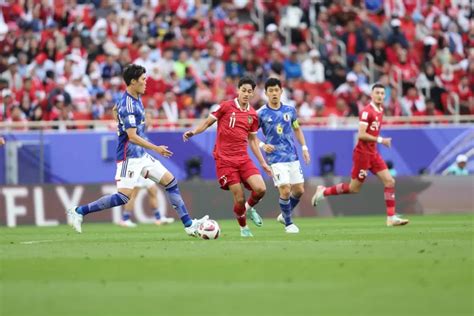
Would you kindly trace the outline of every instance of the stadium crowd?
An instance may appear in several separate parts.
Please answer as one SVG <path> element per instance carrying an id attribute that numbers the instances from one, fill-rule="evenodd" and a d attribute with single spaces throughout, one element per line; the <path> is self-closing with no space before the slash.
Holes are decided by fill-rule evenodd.
<path id="1" fill-rule="evenodd" d="M 8 0 L 0 3 L 0 119 L 10 121 L 74 120 L 85 119 L 104 120 L 113 118 L 111 109 L 125 88 L 120 74 L 125 65 L 133 62 L 145 66 L 148 74 L 147 89 L 143 99 L 145 107 L 157 118 L 166 119 L 171 126 L 181 119 L 207 116 L 211 106 L 236 94 L 236 79 L 247 73 L 256 78 L 261 86 L 268 76 L 277 76 L 285 82 L 284 101 L 295 105 L 303 122 L 315 117 L 340 116 L 355 116 L 367 102 L 370 83 L 377 81 L 387 86 L 386 115 L 405 116 L 452 114 L 452 108 L 448 107 L 450 92 L 458 95 L 461 114 L 474 114 L 474 24 L 469 0 L 365 0 L 314 1 L 264 0 L 205 1 L 201 0 L 126 0 L 122 1 L 102 0 Z M 263 13 L 263 28 L 261 33 L 251 15 L 256 10 Z M 256 109 L 266 101 L 261 88 L 253 103 Z M 311 21 L 310 6 L 315 6 L 315 21 Z M 316 32 L 311 32 L 311 25 L 316 25 Z"/>

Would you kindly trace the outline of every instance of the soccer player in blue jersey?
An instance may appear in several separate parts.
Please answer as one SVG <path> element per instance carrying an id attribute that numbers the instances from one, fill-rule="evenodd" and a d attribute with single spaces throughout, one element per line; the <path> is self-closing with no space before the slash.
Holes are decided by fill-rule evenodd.
<path id="1" fill-rule="evenodd" d="M 116 181 L 118 192 L 101 198 L 89 204 L 71 208 L 66 211 L 69 222 L 76 231 L 81 233 L 83 217 L 88 214 L 117 206 L 127 204 L 141 175 L 146 179 L 150 179 L 164 187 L 169 200 L 184 225 L 186 233 L 191 236 L 197 236 L 197 227 L 202 221 L 208 219 L 207 215 L 199 220 L 191 220 L 179 190 L 175 177 L 156 159 L 146 153 L 145 149 L 151 150 L 167 158 L 172 156 L 172 152 L 168 150 L 168 146 L 158 146 L 151 143 L 144 138 L 145 122 L 145 111 L 139 95 L 144 95 L 146 87 L 146 70 L 142 66 L 131 64 L 124 68 L 123 78 L 127 86 L 126 90 L 116 107 L 118 118 L 118 136 Z"/>
<path id="2" fill-rule="evenodd" d="M 299 202 L 301 197 L 304 192 L 304 179 L 295 144 L 293 137 L 293 131 L 297 141 L 301 144 L 305 163 L 309 165 L 310 159 L 310 155 L 305 140 L 304 135 L 299 125 L 296 110 L 293 106 L 284 105 L 280 101 L 282 93 L 281 81 L 276 78 L 269 78 L 265 84 L 265 93 L 268 98 L 268 103 L 260 108 L 257 112 L 259 120 L 259 124 L 265 137 L 265 143 L 261 142 L 260 147 L 265 151 L 267 159 L 272 170 L 274 183 L 278 188 L 279 192 L 279 202 L 281 213 L 276 220 L 285 225 L 285 231 L 288 233 L 298 233 L 299 229 L 292 221 L 292 211 Z"/>

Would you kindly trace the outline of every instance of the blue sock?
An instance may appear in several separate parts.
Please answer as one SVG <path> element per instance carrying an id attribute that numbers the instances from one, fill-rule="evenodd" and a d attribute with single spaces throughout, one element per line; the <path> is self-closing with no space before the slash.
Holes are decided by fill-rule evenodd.
<path id="1" fill-rule="evenodd" d="M 154 214 L 156 220 L 160 220 L 161 219 L 161 215 L 159 211 L 157 209 Z"/>
<path id="2" fill-rule="evenodd" d="M 130 220 L 131 216 L 131 212 L 123 212 L 122 215 L 122 219 L 123 221 L 127 221 Z"/>
<path id="3" fill-rule="evenodd" d="M 292 224 L 291 215 L 291 206 L 289 198 L 288 200 L 282 199 L 280 196 L 279 201 L 280 209 L 281 209 L 283 217 L 285 221 L 285 225 L 287 226 Z"/>
<path id="4" fill-rule="evenodd" d="M 291 209 L 292 211 L 297 205 L 300 201 L 300 199 L 295 197 L 292 195 L 290 195 L 290 199 Z"/>
<path id="5" fill-rule="evenodd" d="M 177 180 L 174 178 L 169 184 L 165 186 L 165 190 L 167 194 L 169 200 L 171 204 L 178 214 L 181 220 L 185 227 L 188 227 L 192 225 L 192 221 L 189 215 L 183 200 L 181 196 L 180 191 L 177 184 Z"/>
<path id="6" fill-rule="evenodd" d="M 99 211 L 117 206 L 126 204 L 130 200 L 127 196 L 119 192 L 117 193 L 101 197 L 97 200 L 86 205 L 80 206 L 76 208 L 76 212 L 82 215 L 86 215 L 90 213 Z"/>

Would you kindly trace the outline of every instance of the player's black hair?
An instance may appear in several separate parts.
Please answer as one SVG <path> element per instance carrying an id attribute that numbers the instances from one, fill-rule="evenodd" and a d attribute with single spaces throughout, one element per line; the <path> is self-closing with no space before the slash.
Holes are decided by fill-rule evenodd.
<path id="1" fill-rule="evenodd" d="M 371 91 L 372 91 L 377 88 L 381 88 L 385 90 L 385 86 L 379 83 L 377 83 L 373 85 Z"/>
<path id="2" fill-rule="evenodd" d="M 246 84 L 250 84 L 252 87 L 252 89 L 255 89 L 256 85 L 256 83 L 251 77 L 245 76 L 241 78 L 238 83 L 238 88 Z"/>
<path id="3" fill-rule="evenodd" d="M 266 92 L 267 88 L 277 86 L 281 89 L 282 88 L 281 81 L 279 79 L 275 78 L 271 77 L 273 78 L 269 78 L 265 83 L 265 90 Z"/>
<path id="4" fill-rule="evenodd" d="M 128 64 L 124 69 L 123 74 L 123 78 L 127 86 L 129 86 L 130 85 L 132 80 L 134 79 L 138 81 L 138 80 L 142 75 L 146 73 L 146 69 L 142 66 L 134 64 Z"/>

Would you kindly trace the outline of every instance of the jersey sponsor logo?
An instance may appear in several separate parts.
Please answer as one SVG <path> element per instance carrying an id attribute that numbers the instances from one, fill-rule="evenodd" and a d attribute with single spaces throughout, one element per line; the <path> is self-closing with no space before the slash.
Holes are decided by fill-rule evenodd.
<path id="1" fill-rule="evenodd" d="M 248 116 L 248 124 L 251 125 L 252 125 L 253 121 L 253 120 L 252 116 Z"/>
<path id="2" fill-rule="evenodd" d="M 283 116 L 284 121 L 288 122 L 289 120 L 290 122 L 290 113 L 284 113 Z"/>
<path id="3" fill-rule="evenodd" d="M 129 115 L 128 118 L 129 122 L 131 126 L 135 126 L 136 124 L 135 116 L 133 115 Z"/>
<path id="4" fill-rule="evenodd" d="M 234 128 L 235 126 L 236 121 L 235 112 L 232 112 L 232 114 L 229 121 L 229 126 L 230 128 Z"/>

